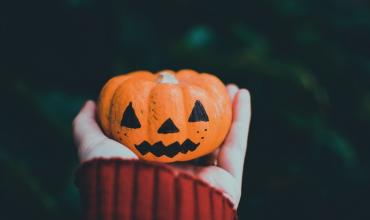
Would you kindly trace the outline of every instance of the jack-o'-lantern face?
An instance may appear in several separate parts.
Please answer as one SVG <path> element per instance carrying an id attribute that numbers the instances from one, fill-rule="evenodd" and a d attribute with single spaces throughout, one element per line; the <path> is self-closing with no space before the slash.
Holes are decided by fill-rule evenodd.
<path id="1" fill-rule="evenodd" d="M 139 144 L 135 144 L 136 149 L 143 155 L 146 155 L 147 153 L 151 153 L 157 157 L 166 156 L 170 158 L 175 157 L 179 153 L 185 154 L 191 151 L 195 151 L 200 144 L 200 142 L 194 143 L 190 138 L 186 138 L 181 144 L 178 140 L 166 146 L 161 140 L 152 144 L 145 140 Z M 141 128 L 141 124 L 132 106 L 132 102 L 131 101 L 125 110 L 122 118 L 121 125 L 123 127 L 134 129 L 138 129 Z M 208 116 L 203 106 L 198 99 L 194 104 L 194 106 L 188 119 L 188 123 L 203 122 L 208 122 L 209 120 Z M 179 128 L 176 125 L 171 118 L 167 118 L 161 125 L 156 132 L 163 135 L 169 135 L 180 132 Z M 207 127 L 203 130 L 207 132 Z M 202 136 L 201 139 L 205 139 Z"/>
<path id="2" fill-rule="evenodd" d="M 98 106 L 98 115 L 103 129 L 106 134 L 125 145 L 137 154 L 140 158 L 153 161 L 169 162 L 189 160 L 202 156 L 211 152 L 221 144 L 227 133 L 231 122 L 231 105 L 225 86 L 215 77 L 208 74 L 199 74 L 190 70 L 182 70 L 176 74 L 171 71 L 163 71 L 155 75 L 148 72 L 136 72 L 114 78 L 105 85 L 100 96 Z"/>

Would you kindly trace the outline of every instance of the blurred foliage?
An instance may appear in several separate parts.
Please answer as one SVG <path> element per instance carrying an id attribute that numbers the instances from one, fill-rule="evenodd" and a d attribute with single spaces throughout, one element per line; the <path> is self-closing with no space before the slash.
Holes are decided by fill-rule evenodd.
<path id="1" fill-rule="evenodd" d="M 309 0 L 213 1 L 190 1 L 186 0 L 166 1 L 39 0 L 35 1 L 4 1 L 0 8 L 0 53 L 1 93 L 0 172 L 0 219 L 79 219 L 79 196 L 73 182 L 77 159 L 71 136 L 70 125 L 82 102 L 88 98 L 95 99 L 103 83 L 114 75 L 140 69 L 152 70 L 189 68 L 216 74 L 226 83 L 232 82 L 251 91 L 253 102 L 253 115 L 242 201 L 239 209 L 240 219 L 369 219 L 370 192 L 370 144 L 369 140 L 370 122 L 370 2 L 362 0 Z"/>

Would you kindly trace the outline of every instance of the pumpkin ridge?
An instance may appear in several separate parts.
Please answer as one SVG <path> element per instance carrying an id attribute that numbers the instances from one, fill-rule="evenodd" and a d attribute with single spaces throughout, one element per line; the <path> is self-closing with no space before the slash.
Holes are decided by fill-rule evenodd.
<path id="1" fill-rule="evenodd" d="M 222 113 L 223 114 L 219 114 L 223 117 L 221 121 L 225 121 L 228 117 L 225 116 L 228 114 L 232 115 L 226 110 L 228 109 L 222 108 L 222 105 L 228 105 L 232 106 L 232 104 L 226 88 L 222 82 L 217 76 L 207 73 L 200 73 L 199 75 L 200 80 L 204 82 L 207 89 L 208 94 L 212 94 L 212 97 L 216 100 L 224 99 L 222 104 L 218 103 L 215 103 L 216 109 L 221 109 Z M 213 141 L 213 145 L 221 145 L 227 134 L 227 131 L 224 136 L 220 135 L 214 138 Z M 216 129 L 215 133 L 220 134 L 222 130 L 224 130 L 228 131 L 230 127 L 231 123 L 231 116 L 230 119 L 225 125 L 229 125 L 229 126 L 225 128 L 223 124 L 223 126 L 217 126 Z"/>
<path id="2" fill-rule="evenodd" d="M 120 84 L 121 83 L 117 82 L 118 83 L 116 86 L 116 81 L 120 81 L 124 81 L 128 79 L 129 75 L 120 75 L 111 79 L 104 85 L 99 97 L 98 104 L 98 113 L 100 120 L 99 120 L 103 128 L 103 131 L 109 136 L 111 136 L 110 123 L 111 125 L 110 119 L 110 115 L 111 103 L 115 89 L 109 94 L 109 87 L 113 86 L 117 88 Z M 106 106 L 105 99 L 109 99 L 108 104 Z"/>
<path id="3" fill-rule="evenodd" d="M 181 87 L 182 92 L 183 104 L 185 107 L 184 111 L 187 117 L 187 114 L 188 116 L 191 110 L 189 112 L 189 108 L 186 102 L 189 98 L 189 94 L 188 87 L 183 85 Z M 186 126 L 186 136 L 188 137 L 190 133 L 190 127 L 188 126 Z M 182 154 L 180 158 L 182 161 Z"/>
<path id="4" fill-rule="evenodd" d="M 122 79 L 123 80 L 116 85 L 114 90 L 108 98 L 109 98 L 109 107 L 106 111 L 107 114 L 108 112 L 109 127 L 105 129 L 107 130 L 105 132 L 109 134 L 107 135 L 113 137 L 112 126 L 112 109 L 114 97 L 118 89 L 123 83 L 129 79 L 135 74 L 143 72 L 146 72 L 144 71 L 135 71 L 137 72 L 130 73 L 126 75 L 120 75 L 115 77 L 108 81 L 108 83 L 102 88 L 110 86 L 110 81 L 113 85 L 115 79 L 116 80 Z M 104 98 L 103 96 L 102 98 Z"/>
<path id="5" fill-rule="evenodd" d="M 113 132 L 113 118 L 114 118 L 116 117 L 112 115 L 116 113 L 113 113 L 113 108 L 115 97 L 117 96 L 117 92 L 124 82 L 123 82 L 119 84 L 119 86 L 115 89 L 113 95 L 112 93 L 112 97 L 110 101 L 110 110 L 109 108 L 110 114 L 109 113 L 110 117 L 110 128 L 109 126 L 110 134 L 112 135 L 112 139 L 114 135 Z"/>
<path id="6" fill-rule="evenodd" d="M 147 109 L 151 109 L 151 106 L 154 100 L 154 96 L 153 92 L 154 90 L 157 85 L 156 83 L 150 90 L 148 98 L 149 100 L 147 102 Z M 150 122 L 151 118 L 150 116 L 152 113 L 155 118 L 156 112 L 148 111 L 148 113 L 146 121 L 148 126 L 149 126 Z M 153 143 L 152 137 L 149 134 L 149 127 L 146 130 L 146 139 L 151 143 Z"/>
<path id="7" fill-rule="evenodd" d="M 118 92 L 119 91 L 126 86 L 127 83 L 131 83 L 135 78 L 139 78 L 139 79 L 145 76 L 146 77 L 152 77 L 152 75 L 150 72 L 144 71 L 137 71 L 127 74 L 128 78 L 120 83 L 119 86 L 117 86 L 112 96 L 113 98 L 111 99 L 110 108 L 110 129 L 109 127 L 110 132 L 112 135 L 112 137 L 117 137 L 117 133 L 116 135 L 113 131 L 114 120 L 118 120 L 121 117 L 117 111 L 119 108 L 118 106 L 116 111 L 114 111 L 113 107 L 114 103 L 119 95 Z M 150 81 L 149 79 L 145 79 L 145 77 L 143 81 Z"/>

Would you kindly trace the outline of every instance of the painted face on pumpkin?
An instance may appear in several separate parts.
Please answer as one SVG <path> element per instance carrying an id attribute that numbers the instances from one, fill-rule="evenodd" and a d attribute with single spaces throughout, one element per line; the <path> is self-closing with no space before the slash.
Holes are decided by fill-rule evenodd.
<path id="1" fill-rule="evenodd" d="M 98 115 L 105 134 L 126 146 L 142 159 L 163 162 L 170 162 L 191 160 L 211 152 L 221 144 L 226 135 L 231 123 L 231 104 L 225 87 L 217 78 L 209 74 L 199 74 L 190 70 L 183 70 L 176 73 L 169 71 L 163 71 L 157 74 L 141 71 L 117 77 L 110 80 L 102 90 L 98 104 Z"/>
<path id="2" fill-rule="evenodd" d="M 150 153 L 158 157 L 165 156 L 171 158 L 175 156 L 179 153 L 186 154 L 187 152 L 196 150 L 200 143 L 200 142 L 195 143 L 189 138 L 181 143 L 177 141 L 168 145 L 165 145 L 162 140 L 152 144 L 145 140 L 139 144 L 135 144 L 136 149 L 143 155 Z M 132 101 L 126 108 L 123 114 L 120 126 L 133 129 L 140 129 L 141 127 L 140 121 L 136 115 L 135 110 L 132 106 Z M 188 123 L 202 122 L 200 121 L 208 122 L 209 120 L 207 113 L 200 101 L 196 99 L 194 106 L 188 119 Z M 157 131 L 158 134 L 169 134 L 181 132 L 175 124 L 171 118 L 167 118 L 160 126 Z"/>

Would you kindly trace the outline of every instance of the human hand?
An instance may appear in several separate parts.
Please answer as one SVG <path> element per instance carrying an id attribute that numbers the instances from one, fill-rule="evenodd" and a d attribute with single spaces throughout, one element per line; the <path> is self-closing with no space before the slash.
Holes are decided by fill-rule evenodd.
<path id="1" fill-rule="evenodd" d="M 81 109 L 79 113 L 73 121 L 72 125 L 74 142 L 77 147 L 78 153 L 79 158 L 81 163 L 97 158 L 104 158 L 108 159 L 111 158 L 134 159 L 138 159 L 137 155 L 120 143 L 114 140 L 107 137 L 102 131 L 96 121 L 96 106 L 95 102 L 88 100 Z"/>
<path id="2" fill-rule="evenodd" d="M 208 157 L 210 163 L 199 165 L 192 162 L 187 162 L 168 164 L 178 170 L 184 171 L 191 174 L 223 192 L 225 196 L 229 198 L 237 209 L 240 198 L 244 160 L 247 147 L 247 142 L 251 110 L 250 107 L 250 96 L 248 91 L 244 89 L 239 90 L 238 86 L 232 85 L 227 86 L 229 95 L 233 103 L 233 120 L 231 128 L 222 146 Z M 80 112 L 73 121 L 73 132 L 75 143 L 78 149 L 79 156 L 81 163 L 96 158 L 108 158 L 139 159 L 133 152 L 123 145 L 105 136 L 95 120 L 96 104 L 89 100 L 82 108 Z"/>
<path id="3" fill-rule="evenodd" d="M 233 203 L 237 209 L 241 195 L 242 179 L 245 156 L 247 148 L 247 144 L 251 114 L 250 93 L 245 89 L 240 89 L 235 85 L 231 84 L 226 87 L 233 104 L 233 118 L 230 130 L 222 146 L 206 158 L 205 164 L 197 165 L 190 162 L 176 163 L 172 165 L 179 169 L 187 172 L 210 184 L 212 186 L 222 191 Z"/>

